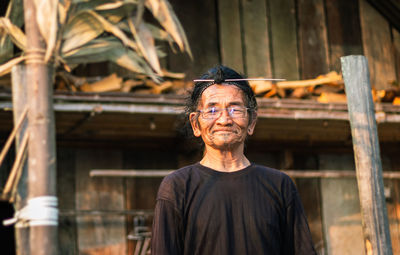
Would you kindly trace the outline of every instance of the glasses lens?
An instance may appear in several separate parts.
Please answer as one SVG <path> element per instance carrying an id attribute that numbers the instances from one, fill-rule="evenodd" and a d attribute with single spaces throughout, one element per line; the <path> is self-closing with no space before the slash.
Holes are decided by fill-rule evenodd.
<path id="1" fill-rule="evenodd" d="M 243 107 L 230 107 L 229 109 L 228 107 L 228 112 L 231 117 L 234 118 L 241 118 L 246 117 L 247 109 Z"/>
<path id="2" fill-rule="evenodd" d="M 242 118 L 246 117 L 247 113 L 247 108 L 243 107 L 238 107 L 234 106 L 234 107 L 225 108 L 223 109 L 215 107 L 211 107 L 204 110 L 200 111 L 204 119 L 215 119 L 220 117 L 221 113 L 221 112 L 226 110 L 230 117 L 233 118 Z"/>

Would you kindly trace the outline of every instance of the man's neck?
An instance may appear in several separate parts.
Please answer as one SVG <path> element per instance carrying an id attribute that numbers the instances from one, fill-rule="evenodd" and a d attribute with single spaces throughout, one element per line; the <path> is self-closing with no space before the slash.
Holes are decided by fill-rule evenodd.
<path id="1" fill-rule="evenodd" d="M 232 172 L 240 170 L 250 165 L 249 160 L 245 156 L 243 152 L 243 145 L 235 149 L 227 150 L 221 150 L 206 146 L 204 156 L 200 163 L 205 166 L 213 169 L 218 171 L 227 172 Z"/>

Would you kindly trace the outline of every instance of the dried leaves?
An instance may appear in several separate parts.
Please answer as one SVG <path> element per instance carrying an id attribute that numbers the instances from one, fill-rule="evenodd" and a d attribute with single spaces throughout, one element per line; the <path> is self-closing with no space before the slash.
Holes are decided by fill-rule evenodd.
<path id="1" fill-rule="evenodd" d="M 171 36 L 178 45 L 181 51 L 186 51 L 192 58 L 192 55 L 184 31 L 170 5 L 168 1 L 164 0 L 145 0 L 145 4 L 153 14 L 154 16 L 160 23 L 163 27 Z"/>
<path id="2" fill-rule="evenodd" d="M 312 99 L 322 103 L 345 103 L 347 99 L 345 93 L 344 83 L 341 75 L 331 71 L 329 74 L 321 75 L 313 79 L 294 81 L 285 81 L 274 83 L 267 81 L 253 81 L 249 83 L 257 96 L 267 98 L 282 98 L 305 99 Z M 400 104 L 400 87 L 392 86 L 394 87 L 384 90 L 380 90 L 378 91 L 372 90 L 373 99 L 377 102 L 390 102 L 394 104 Z"/>
<path id="3" fill-rule="evenodd" d="M 191 57 L 191 52 L 183 29 L 167 0 L 118 0 L 114 1 L 96 0 L 33 0 L 37 10 L 37 20 L 40 32 L 46 43 L 45 62 L 49 61 L 54 56 L 56 66 L 64 66 L 68 69 L 79 63 L 89 63 L 103 61 L 111 61 L 133 72 L 143 74 L 158 82 L 163 74 L 158 59 L 165 54 L 156 47 L 156 40 L 165 40 L 172 46 L 174 40 L 181 51 L 186 51 Z M 8 37 L 22 50 L 26 51 L 26 37 L 20 28 L 23 24 L 15 25 L 7 18 L 0 18 L 0 49 L 4 49 L 10 52 L 10 45 Z M 146 6 L 161 25 L 162 29 L 143 20 L 142 15 Z M 22 4 L 20 0 L 11 0 L 9 8 L 23 16 L 22 9 L 14 8 L 16 3 Z M 0 66 L 3 71 L 10 68 Z M 7 62 L 9 66 L 17 61 Z"/>
<path id="4" fill-rule="evenodd" d="M 53 53 L 56 45 L 58 24 L 58 0 L 33 0 L 36 8 L 36 18 L 40 32 L 42 36 L 45 40 L 47 45 L 44 61 L 48 62 Z"/>

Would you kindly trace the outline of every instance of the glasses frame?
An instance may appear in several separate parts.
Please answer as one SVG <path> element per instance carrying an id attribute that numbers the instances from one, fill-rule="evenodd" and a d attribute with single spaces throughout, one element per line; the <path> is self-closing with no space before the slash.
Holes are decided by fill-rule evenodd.
<path id="1" fill-rule="evenodd" d="M 205 111 L 206 110 L 197 110 L 200 114 L 203 119 L 212 120 L 214 120 L 220 118 L 223 112 L 226 111 L 227 111 L 229 117 L 233 119 L 235 119 L 244 118 L 248 116 L 248 113 L 251 108 L 245 107 L 240 107 L 242 109 L 244 109 L 244 116 L 238 117 L 233 116 L 232 114 L 233 114 L 232 110 L 228 110 L 230 109 L 234 109 L 234 106 L 230 106 L 232 107 L 221 108 L 217 107 L 210 107 L 206 109 L 215 108 L 220 110 L 216 115 L 215 117 L 204 117 Z M 240 108 L 238 107 L 235 108 Z"/>

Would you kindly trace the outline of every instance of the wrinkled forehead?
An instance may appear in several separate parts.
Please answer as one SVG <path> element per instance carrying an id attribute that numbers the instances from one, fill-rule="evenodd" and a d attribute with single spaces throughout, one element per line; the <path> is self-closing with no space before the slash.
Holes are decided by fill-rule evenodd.
<path id="1" fill-rule="evenodd" d="M 234 85 L 230 84 L 214 84 L 205 89 L 202 94 L 199 102 L 198 106 L 205 107 L 215 105 L 219 105 L 217 106 L 223 105 L 227 106 L 232 105 L 246 105 L 244 93 L 241 89 Z"/>

